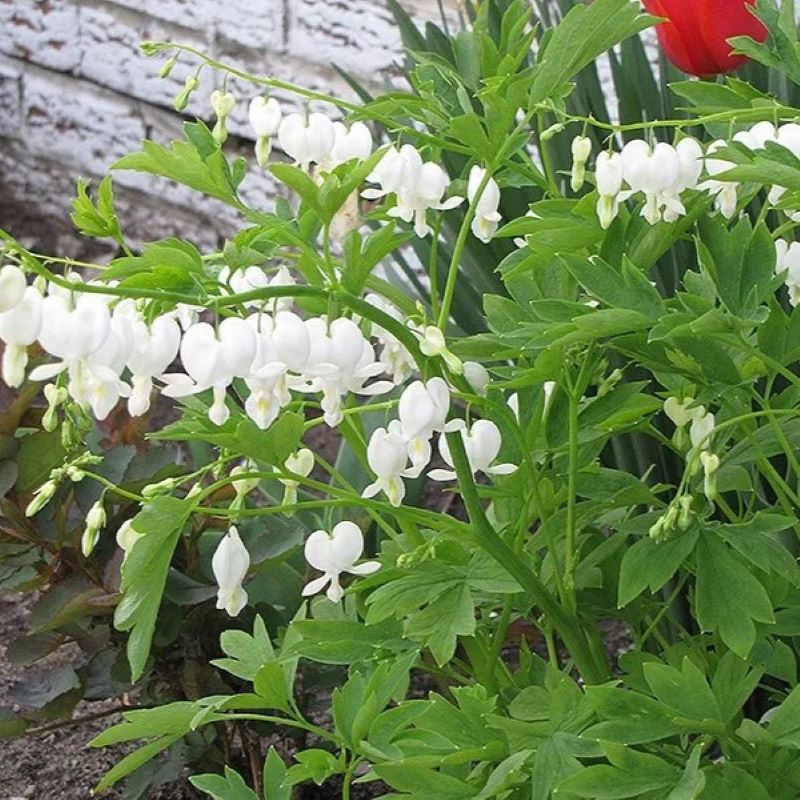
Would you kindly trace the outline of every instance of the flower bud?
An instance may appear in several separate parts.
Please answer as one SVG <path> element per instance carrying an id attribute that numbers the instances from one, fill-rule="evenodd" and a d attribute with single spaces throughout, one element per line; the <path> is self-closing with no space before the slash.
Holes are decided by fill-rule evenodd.
<path id="1" fill-rule="evenodd" d="M 185 110 L 187 106 L 192 93 L 199 87 L 199 81 L 195 75 L 186 76 L 184 87 L 173 100 L 173 106 L 177 112 Z"/>
<path id="2" fill-rule="evenodd" d="M 90 556 L 98 540 L 100 531 L 106 525 L 106 514 L 101 501 L 97 501 L 90 509 L 86 517 L 86 524 L 81 541 L 82 554 L 86 557 Z"/>
<path id="3" fill-rule="evenodd" d="M 116 534 L 116 541 L 118 545 L 123 551 L 127 558 L 134 545 L 143 535 L 133 527 L 131 519 L 123 521 Z"/>
<path id="4" fill-rule="evenodd" d="M 314 465 L 314 456 L 311 450 L 307 448 L 302 448 L 295 453 L 286 458 L 285 466 L 286 471 L 293 473 L 301 477 L 308 477 L 313 469 Z M 297 490 L 299 486 L 299 482 L 290 478 L 279 479 L 285 488 L 281 504 L 284 506 L 291 506 L 297 503 Z M 288 516 L 292 516 L 294 512 L 293 509 L 289 509 L 284 513 Z"/>
<path id="5" fill-rule="evenodd" d="M 686 531 L 691 525 L 693 514 L 691 506 L 692 504 L 692 497 L 689 495 L 682 495 L 678 500 L 680 510 L 677 524 L 679 529 L 682 531 Z"/>
<path id="6" fill-rule="evenodd" d="M 259 477 L 251 477 L 247 478 L 237 478 L 231 481 L 238 498 L 242 498 L 257 487 L 260 481 Z M 251 473 L 257 470 L 257 466 L 251 462 L 238 465 L 231 470 L 230 475 L 233 479 L 236 476 Z"/>
<path id="7" fill-rule="evenodd" d="M 591 141 L 588 137 L 582 136 L 576 136 L 573 140 L 571 146 L 573 161 L 571 176 L 571 187 L 574 192 L 578 192 L 583 185 L 585 177 L 585 165 L 591 153 Z"/>
<path id="8" fill-rule="evenodd" d="M 150 498 L 169 493 L 175 489 L 179 482 L 172 478 L 168 478 L 156 483 L 146 485 L 142 490 L 142 495 L 146 498 Z"/>
<path id="9" fill-rule="evenodd" d="M 484 366 L 476 362 L 469 361 L 463 363 L 463 370 L 464 376 L 475 393 L 480 396 L 485 396 L 487 392 L 487 388 L 490 382 L 490 375 Z"/>
<path id="10" fill-rule="evenodd" d="M 168 59 L 164 63 L 161 68 L 159 74 L 162 79 L 167 78 L 171 73 L 178 60 L 177 55 L 173 55 Z"/>
<path id="11" fill-rule="evenodd" d="M 441 357 L 445 362 L 449 369 L 455 374 L 462 374 L 464 369 L 462 362 L 447 348 L 445 338 L 443 333 L 437 326 L 427 326 L 421 331 L 420 342 L 420 349 L 423 354 L 430 357 Z"/>
<path id="12" fill-rule="evenodd" d="M 216 90 L 211 95 L 210 101 L 212 109 L 218 117 L 228 117 L 235 107 L 236 101 L 235 96 L 231 93 L 226 91 Z"/>
<path id="13" fill-rule="evenodd" d="M 716 483 L 716 474 L 720 464 L 720 458 L 715 454 L 705 451 L 700 454 L 700 461 L 703 467 L 704 475 L 704 493 L 709 502 L 713 502 L 717 494 Z"/>
<path id="14" fill-rule="evenodd" d="M 50 479 L 39 487 L 36 491 L 32 499 L 26 508 L 25 513 L 25 517 L 32 517 L 45 506 L 54 495 L 59 484 L 54 480 Z"/>

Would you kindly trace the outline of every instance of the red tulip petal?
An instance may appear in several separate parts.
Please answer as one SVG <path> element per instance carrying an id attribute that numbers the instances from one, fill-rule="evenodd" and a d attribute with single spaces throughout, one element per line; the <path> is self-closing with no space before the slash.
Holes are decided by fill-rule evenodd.
<path id="1" fill-rule="evenodd" d="M 711 53 L 718 66 L 717 72 L 727 72 L 747 61 L 745 56 L 731 56 L 732 47 L 727 40 L 735 36 L 749 36 L 759 42 L 764 41 L 767 36 L 766 28 L 751 12 L 747 6 L 754 4 L 754 0 L 705 0 L 701 14 L 700 26 L 707 50 Z"/>
<path id="2" fill-rule="evenodd" d="M 669 60 L 680 69 L 692 75 L 703 76 L 720 72 L 717 60 L 708 49 L 704 38 L 699 32 L 698 5 L 698 0 L 643 0 L 646 10 L 653 15 L 666 18 L 665 22 L 659 24 L 656 28 L 660 44 Z"/>

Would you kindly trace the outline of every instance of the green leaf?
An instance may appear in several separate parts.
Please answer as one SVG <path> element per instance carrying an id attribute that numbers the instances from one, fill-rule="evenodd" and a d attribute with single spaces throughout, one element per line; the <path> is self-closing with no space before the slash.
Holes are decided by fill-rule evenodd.
<path id="1" fill-rule="evenodd" d="M 701 630 L 718 632 L 724 643 L 734 652 L 746 659 L 757 637 L 754 622 L 774 623 L 773 607 L 765 588 L 744 564 L 734 556 L 726 545 L 716 536 L 707 534 L 700 537 L 697 552 L 697 579 L 695 597 L 696 616 Z"/>
<path id="2" fill-rule="evenodd" d="M 243 208 L 237 194 L 238 183 L 221 149 L 202 122 L 184 124 L 185 140 L 174 140 L 168 148 L 147 140 L 142 143 L 142 152 L 126 155 L 112 165 L 111 169 L 130 170 L 152 174 L 172 180 L 237 208 Z"/>
<path id="3" fill-rule="evenodd" d="M 604 747 L 613 765 L 592 765 L 567 778 L 558 785 L 556 792 L 560 794 L 571 793 L 579 797 L 592 798 L 622 798 L 635 797 L 672 786 L 679 775 L 673 766 L 653 755 L 618 746 L 609 745 Z"/>
<path id="4" fill-rule="evenodd" d="M 705 786 L 698 800 L 733 800 L 733 798 L 747 798 L 747 800 L 774 800 L 774 798 L 757 778 L 740 767 L 733 764 L 720 763 L 704 768 L 703 773 L 706 780 Z"/>
<path id="5" fill-rule="evenodd" d="M 631 35 L 650 27 L 653 21 L 652 17 L 640 14 L 639 4 L 628 0 L 596 0 L 591 5 L 578 4 L 571 8 L 549 38 L 543 53 L 539 53 L 539 60 L 530 91 L 530 106 L 553 96 L 560 91 L 563 85 L 597 57 Z"/>
<path id="6" fill-rule="evenodd" d="M 288 771 L 284 762 L 274 746 L 270 746 L 264 764 L 263 775 L 264 800 L 291 800 L 292 794 L 292 786 L 283 786 L 287 779 Z"/>
<path id="7" fill-rule="evenodd" d="M 439 800 L 465 800 L 475 796 L 475 790 L 466 783 L 450 775 L 422 767 L 417 767 L 410 769 L 402 763 L 396 764 L 375 764 L 374 769 L 375 773 L 393 788 L 406 793 L 417 800 L 428 798 Z"/>
<path id="8" fill-rule="evenodd" d="M 244 631 L 234 629 L 223 631 L 220 637 L 220 646 L 227 658 L 212 660 L 211 664 L 247 681 L 254 681 L 259 670 L 264 663 L 273 659 L 275 655 L 263 619 L 257 614 L 254 621 L 253 632 L 252 636 Z"/>
<path id="9" fill-rule="evenodd" d="M 76 228 L 84 235 L 99 238 L 110 238 L 120 241 L 122 236 L 114 206 L 112 180 L 108 175 L 99 184 L 96 204 L 91 198 L 88 193 L 89 182 L 78 179 L 77 184 L 77 195 L 72 202 L 72 208 L 71 219 Z"/>
<path id="10" fill-rule="evenodd" d="M 625 551 L 621 563 L 618 593 L 618 607 L 622 608 L 639 596 L 648 586 L 651 592 L 656 592 L 672 577 L 693 551 L 698 537 L 698 531 L 696 527 L 663 542 L 658 542 L 645 535 Z"/>
<path id="11" fill-rule="evenodd" d="M 226 766 L 224 772 L 224 776 L 213 774 L 204 774 L 190 777 L 189 779 L 193 786 L 209 795 L 216 800 L 258 800 L 256 793 L 249 788 L 241 776 L 231 768 Z"/>
<path id="12" fill-rule="evenodd" d="M 157 616 L 172 556 L 192 507 L 192 500 L 165 496 L 156 498 L 145 505 L 132 521 L 133 529 L 143 535 L 138 539 L 129 553 L 122 568 L 121 590 L 123 597 L 115 611 L 114 622 L 118 630 L 129 631 L 127 650 L 133 681 L 142 676 L 149 653 Z"/>
<path id="13" fill-rule="evenodd" d="M 588 258 L 567 254 L 561 256 L 561 260 L 578 283 L 591 295 L 613 309 L 620 308 L 636 311 L 648 318 L 655 319 L 664 313 L 664 304 L 658 292 L 647 279 L 643 273 L 626 260 L 618 270 L 596 255 Z"/>
<path id="14" fill-rule="evenodd" d="M 676 713 L 688 719 L 721 721 L 721 711 L 715 695 L 702 672 L 688 657 L 684 657 L 680 670 L 668 665 L 655 662 L 648 662 L 643 665 L 643 672 L 646 680 L 657 699 Z"/>
<path id="15" fill-rule="evenodd" d="M 663 704 L 644 694 L 611 686 L 589 686 L 585 691 L 590 704 L 603 720 L 593 725 L 581 734 L 586 738 L 636 744 L 672 737 L 684 728 L 674 719 L 674 715 Z"/>
<path id="16" fill-rule="evenodd" d="M 769 719 L 769 732 L 777 741 L 800 750 L 800 686 L 796 686 L 779 707 L 772 712 Z"/>

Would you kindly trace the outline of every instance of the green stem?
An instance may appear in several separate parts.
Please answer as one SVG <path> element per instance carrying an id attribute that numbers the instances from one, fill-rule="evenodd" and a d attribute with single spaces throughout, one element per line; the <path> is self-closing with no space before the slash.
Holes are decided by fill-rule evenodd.
<path id="1" fill-rule="evenodd" d="M 578 405 L 579 399 L 574 391 L 570 391 L 568 401 L 568 484 L 567 491 L 568 497 L 566 513 L 565 557 L 564 568 L 564 586 L 568 606 L 574 614 L 577 608 L 577 602 L 575 584 L 575 577 L 577 558 L 577 526 L 576 522 L 577 502 L 578 442 Z"/>
<path id="2" fill-rule="evenodd" d="M 601 683 L 609 678 L 607 665 L 601 662 L 592 651 L 576 617 L 563 608 L 552 596 L 540 579 L 496 532 L 488 521 L 481 504 L 460 433 L 448 433 L 446 435 L 463 500 L 469 516 L 472 532 L 481 547 L 501 564 L 520 585 L 529 597 L 555 625 L 572 656 L 577 668 L 587 683 Z"/>

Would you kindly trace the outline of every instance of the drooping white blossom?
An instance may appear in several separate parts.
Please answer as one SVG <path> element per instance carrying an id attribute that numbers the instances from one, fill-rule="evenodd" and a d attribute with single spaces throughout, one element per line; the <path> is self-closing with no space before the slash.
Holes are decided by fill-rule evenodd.
<path id="1" fill-rule="evenodd" d="M 148 325 L 143 318 L 139 317 L 132 322 L 132 348 L 127 360 L 127 366 L 131 373 L 132 392 L 128 400 L 128 411 L 133 416 L 142 415 L 149 410 L 154 378 L 158 378 L 167 370 L 178 354 L 181 340 L 180 327 L 171 315 L 160 315 Z"/>
<path id="2" fill-rule="evenodd" d="M 369 157 L 372 151 L 373 143 L 372 135 L 369 128 L 364 122 L 356 121 L 348 127 L 340 122 L 333 122 L 334 134 L 334 142 L 330 155 L 330 166 L 333 167 L 354 159 L 363 160 Z"/>
<path id="3" fill-rule="evenodd" d="M 213 390 L 213 403 L 209 410 L 209 420 L 220 426 L 228 419 L 230 412 L 225 402 L 226 390 L 236 377 L 243 378 L 249 376 L 256 351 L 256 335 L 246 321 L 236 317 L 228 317 L 221 322 L 216 331 L 209 323 L 198 322 L 186 331 L 181 342 L 180 350 L 181 360 L 186 374 L 167 374 L 162 377 L 166 384 L 163 392 L 166 396 L 179 397 L 197 393 L 209 389 Z"/>
<path id="4" fill-rule="evenodd" d="M 406 440 L 402 433 L 399 421 L 394 419 L 387 428 L 377 428 L 371 435 L 367 448 L 367 460 L 369 467 L 376 477 L 375 481 L 363 490 L 362 497 L 370 498 L 383 491 L 392 506 L 399 507 L 405 495 L 405 486 L 402 479 L 408 459 Z"/>
<path id="5" fill-rule="evenodd" d="M 250 565 L 250 555 L 242 541 L 235 526 L 231 526 L 226 534 L 221 539 L 212 557 L 212 571 L 218 587 L 216 608 L 225 610 L 230 617 L 237 616 L 247 603 L 247 593 L 242 585 Z"/>
<path id="6" fill-rule="evenodd" d="M 363 536 L 358 526 L 349 521 L 341 521 L 330 531 L 318 530 L 311 534 L 306 541 L 304 549 L 305 558 L 311 567 L 323 573 L 322 576 L 309 582 L 302 590 L 302 596 L 310 596 L 327 588 L 326 595 L 333 602 L 339 602 L 345 593 L 339 581 L 342 573 L 361 575 L 371 574 L 380 568 L 379 561 L 368 561 L 361 564 L 356 563 L 362 556 L 364 545 Z"/>
<path id="7" fill-rule="evenodd" d="M 469 429 L 463 427 L 460 432 L 464 445 L 469 465 L 473 474 L 480 472 L 490 476 L 499 475 L 509 475 L 516 471 L 517 466 L 509 463 L 494 464 L 495 460 L 499 454 L 502 444 L 501 434 L 496 424 L 490 420 L 476 420 Z M 433 469 L 427 474 L 431 479 L 439 481 L 452 480 L 456 478 L 453 462 L 446 437 L 443 433 L 439 438 L 439 454 L 452 469 Z"/>
<path id="8" fill-rule="evenodd" d="M 413 220 L 415 233 L 420 237 L 425 237 L 430 231 L 427 221 L 427 210 L 448 210 L 456 207 L 463 202 L 462 196 L 443 199 L 449 184 L 448 176 L 441 167 L 433 162 L 424 162 L 418 151 L 411 145 L 405 144 L 399 151 L 390 147 L 368 178 L 368 181 L 380 184 L 380 189 L 365 189 L 361 195 L 368 199 L 377 199 L 394 193 L 397 204 L 387 212 L 390 215 L 410 224 Z"/>
<path id="9" fill-rule="evenodd" d="M 467 194 L 468 202 L 476 207 L 471 226 L 472 233 L 482 242 L 487 243 L 492 239 L 502 218 L 498 210 L 500 199 L 500 192 L 499 187 L 494 178 L 490 177 L 476 202 L 477 192 L 486 175 L 486 170 L 477 165 L 473 165 L 469 174 Z"/>
<path id="10" fill-rule="evenodd" d="M 43 298 L 37 289 L 32 286 L 25 288 L 16 303 L 0 314 L 0 341 L 5 343 L 2 361 L 2 376 L 7 385 L 13 388 L 20 386 L 23 382 L 28 361 L 27 347 L 36 341 L 41 331 Z"/>
<path id="11" fill-rule="evenodd" d="M 595 165 L 595 174 L 596 188 L 598 193 L 597 210 L 598 219 L 602 228 L 607 229 L 616 217 L 619 209 L 619 195 L 621 191 L 623 176 L 621 155 L 603 150 L 597 157 Z"/>
<path id="12" fill-rule="evenodd" d="M 313 112 L 306 118 L 302 115 L 296 113 L 288 115 L 281 121 L 278 131 L 278 141 L 283 151 L 298 165 L 307 170 L 311 163 L 324 164 L 329 158 L 335 142 L 335 130 L 332 121 L 322 113 Z"/>
<path id="13" fill-rule="evenodd" d="M 7 312 L 15 307 L 21 301 L 26 288 L 26 281 L 24 272 L 16 266 L 8 264 L 0 268 L 0 313 Z"/>
<path id="14" fill-rule="evenodd" d="M 424 383 L 418 380 L 411 383 L 402 393 L 398 406 L 398 420 L 400 424 L 400 430 L 406 442 L 407 451 L 411 466 L 403 472 L 406 477 L 416 478 L 429 463 L 431 456 L 431 448 L 430 441 L 434 433 L 457 429 L 462 425 L 461 421 L 446 422 L 450 407 L 450 391 L 445 381 L 439 377 L 434 377 Z"/>
<path id="15" fill-rule="evenodd" d="M 257 163 L 261 166 L 267 163 L 271 148 L 271 138 L 277 134 L 282 118 L 281 106 L 275 98 L 266 98 L 262 95 L 252 99 L 249 105 L 248 114 L 250 124 L 257 137 L 255 148 Z"/>

